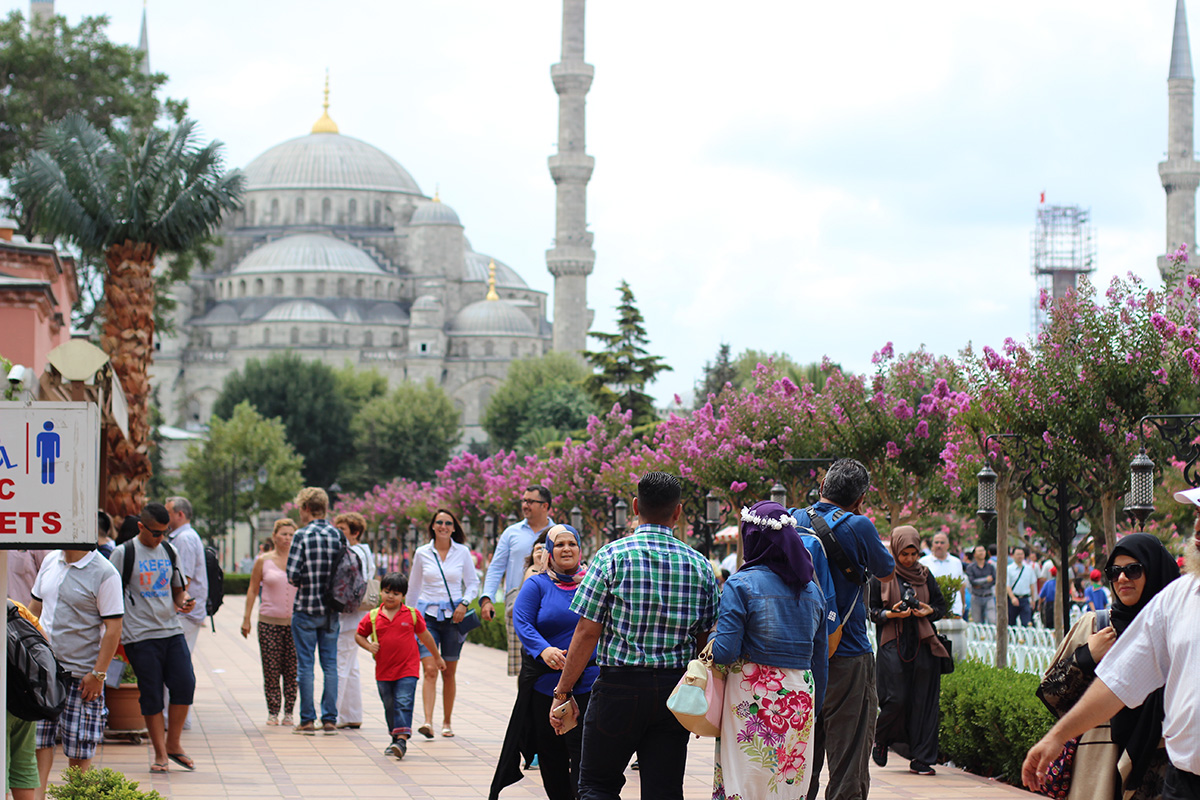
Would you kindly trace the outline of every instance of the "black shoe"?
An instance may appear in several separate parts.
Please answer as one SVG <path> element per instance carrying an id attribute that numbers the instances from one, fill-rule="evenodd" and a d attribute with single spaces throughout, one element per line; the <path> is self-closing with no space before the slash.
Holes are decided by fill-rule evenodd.
<path id="1" fill-rule="evenodd" d="M 888 749 L 884 746 L 876 742 L 872 749 L 872 760 L 880 767 L 884 767 L 887 765 L 888 757 Z"/>
<path id="2" fill-rule="evenodd" d="M 911 760 L 909 769 L 912 774 L 932 776 L 937 774 L 935 769 L 930 765 L 918 760 Z"/>

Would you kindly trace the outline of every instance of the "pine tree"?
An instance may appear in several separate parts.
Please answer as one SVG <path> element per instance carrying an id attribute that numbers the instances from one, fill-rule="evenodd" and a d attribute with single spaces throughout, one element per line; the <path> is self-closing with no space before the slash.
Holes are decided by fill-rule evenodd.
<path id="1" fill-rule="evenodd" d="M 731 346 L 727 343 L 721 343 L 715 362 L 706 362 L 702 380 L 698 382 L 696 386 L 694 403 L 696 408 L 700 408 L 706 403 L 709 394 L 719 394 L 727 383 L 736 383 L 737 375 L 737 370 L 731 357 Z"/>
<path id="2" fill-rule="evenodd" d="M 586 351 L 583 355 L 595 372 L 585 380 L 584 386 L 602 409 L 609 408 L 615 402 L 625 409 L 632 409 L 634 427 L 657 420 L 652 398 L 642 390 L 661 372 L 673 370 L 658 356 L 650 355 L 645 346 L 650 342 L 644 326 L 644 319 L 637 307 L 634 295 L 627 282 L 622 281 L 620 287 L 621 301 L 618 305 L 618 333 L 589 333 L 604 344 L 604 349 L 597 351 Z"/>

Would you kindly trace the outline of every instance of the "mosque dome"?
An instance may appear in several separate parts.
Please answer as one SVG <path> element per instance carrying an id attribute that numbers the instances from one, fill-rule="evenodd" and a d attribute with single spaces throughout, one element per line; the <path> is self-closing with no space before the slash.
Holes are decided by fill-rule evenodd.
<path id="1" fill-rule="evenodd" d="M 502 262 L 493 259 L 487 255 L 469 251 L 465 255 L 464 281 L 470 281 L 487 282 L 489 274 L 489 264 L 494 263 L 496 270 L 496 284 L 501 287 L 527 289 L 528 285 L 515 270 Z"/>
<path id="2" fill-rule="evenodd" d="M 295 300 L 279 304 L 262 317 L 261 322 L 339 322 L 337 315 L 326 307 L 316 302 L 305 300 Z"/>
<path id="3" fill-rule="evenodd" d="M 534 336 L 536 334 L 533 324 L 525 314 L 511 304 L 501 300 L 483 300 L 471 304 L 462 309 L 451 323 L 449 330 L 451 334 L 470 335 Z"/>
<path id="4" fill-rule="evenodd" d="M 435 198 L 433 201 L 419 205 L 411 218 L 410 225 L 452 225 L 461 226 L 460 220 L 456 212 L 448 205 Z"/>
<path id="5" fill-rule="evenodd" d="M 196 320 L 194 324 L 201 325 L 223 325 L 236 324 L 240 322 L 240 316 L 235 308 L 230 303 L 219 303 L 212 308 L 202 319 Z"/>
<path id="6" fill-rule="evenodd" d="M 318 234 L 301 234 L 286 237 L 272 241 L 252 251 L 232 270 L 233 274 L 246 274 L 292 272 L 324 272 L 381 275 L 386 274 L 371 257 L 349 242 Z"/>
<path id="7" fill-rule="evenodd" d="M 367 321 L 377 323 L 406 324 L 409 320 L 409 318 L 398 304 L 390 302 L 379 302 L 371 306 L 367 314 Z"/>
<path id="8" fill-rule="evenodd" d="M 315 132 L 276 145 L 249 163 L 244 170 L 247 191 L 266 190 L 343 189 L 392 192 L 421 195 L 421 191 L 412 176 L 397 162 L 381 150 L 363 141 L 334 132 Z"/>

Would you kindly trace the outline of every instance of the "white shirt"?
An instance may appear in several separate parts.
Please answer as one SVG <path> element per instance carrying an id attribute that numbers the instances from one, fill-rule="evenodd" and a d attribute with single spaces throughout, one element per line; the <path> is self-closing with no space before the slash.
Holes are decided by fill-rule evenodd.
<path id="1" fill-rule="evenodd" d="M 722 569 L 727 570 L 731 575 L 737 571 L 737 551 L 735 550 L 729 554 L 726 558 L 722 560 L 720 565 Z"/>
<path id="2" fill-rule="evenodd" d="M 1013 594 L 1018 597 L 1031 595 L 1035 593 L 1038 571 L 1037 563 L 1023 562 L 1019 567 L 1014 561 L 1008 565 L 1007 580 L 1007 586 L 1013 590 Z"/>
<path id="3" fill-rule="evenodd" d="M 945 559 L 939 559 L 932 553 L 919 559 L 920 563 L 925 566 L 934 577 L 943 577 L 962 578 L 965 586 L 965 576 L 961 560 L 949 553 Z M 949 598 L 943 598 L 948 602 L 950 612 L 961 617 L 963 610 L 963 602 L 962 591 L 955 593 L 953 600 Z"/>
<path id="4" fill-rule="evenodd" d="M 203 623 L 207 615 L 206 605 L 208 596 L 207 581 L 207 568 L 203 541 L 188 522 L 170 533 L 167 538 L 178 554 L 177 567 L 189 582 L 187 586 L 188 594 L 197 601 L 192 611 L 178 613 L 196 623 Z"/>
<path id="5" fill-rule="evenodd" d="M 1195 678 L 1195 665 L 1200 663 L 1200 579 L 1185 574 L 1160 591 L 1136 617 L 1098 666 L 1096 675 L 1128 707 L 1138 707 L 1152 691 L 1165 686 L 1163 733 L 1170 762 L 1178 769 L 1200 775 L 1200 687 Z"/>
<path id="6" fill-rule="evenodd" d="M 409 577 L 409 590 L 405 601 L 423 614 L 429 604 L 447 603 L 456 604 L 463 600 L 470 601 L 474 599 L 479 589 L 479 582 L 470 550 L 464 545 L 452 542 L 445 561 L 441 561 L 431 541 L 415 550 L 412 568 Z M 447 596 L 447 583 L 453 596 Z"/>
<path id="7" fill-rule="evenodd" d="M 1040 577 L 1042 581 L 1049 580 L 1052 576 L 1051 571 L 1055 566 L 1053 559 L 1048 559 L 1042 564 Z"/>

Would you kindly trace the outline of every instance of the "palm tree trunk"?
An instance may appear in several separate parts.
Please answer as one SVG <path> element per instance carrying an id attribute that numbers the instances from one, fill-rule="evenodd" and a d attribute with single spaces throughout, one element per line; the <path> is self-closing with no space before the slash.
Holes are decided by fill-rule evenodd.
<path id="1" fill-rule="evenodd" d="M 106 496 L 103 503 L 106 511 L 119 519 L 128 514 L 139 514 L 146 501 L 145 489 L 151 474 L 149 454 L 149 390 L 148 369 L 152 361 L 155 293 L 152 272 L 156 249 L 153 245 L 126 240 L 123 244 L 114 244 L 106 250 L 105 306 L 101 347 L 109 355 L 116 376 L 124 390 L 129 408 L 128 439 L 123 438 L 117 426 L 108 426 L 105 433 L 108 446 L 108 476 Z"/>

